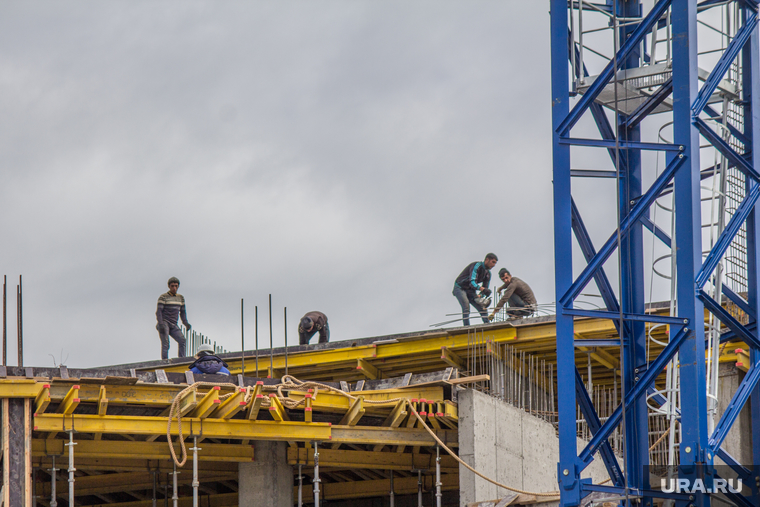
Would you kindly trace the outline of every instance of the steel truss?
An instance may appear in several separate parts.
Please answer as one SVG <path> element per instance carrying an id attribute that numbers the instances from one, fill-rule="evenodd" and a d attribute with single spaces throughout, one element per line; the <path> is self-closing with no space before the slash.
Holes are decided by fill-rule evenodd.
<path id="1" fill-rule="evenodd" d="M 666 493 L 653 489 L 647 472 L 649 443 L 647 395 L 664 368 L 677 353 L 680 365 L 681 433 L 678 476 L 693 481 L 700 477 L 709 488 L 716 477 L 713 457 L 718 456 L 744 480 L 745 490 L 731 499 L 739 506 L 760 505 L 760 386 L 760 342 L 757 329 L 760 299 L 757 271 L 760 260 L 760 218 L 756 207 L 760 192 L 760 135 L 754 125 L 760 120 L 760 42 L 757 0 L 735 0 L 741 21 L 708 77 L 698 69 L 698 14 L 727 3 L 710 0 L 658 0 L 646 14 L 639 0 L 622 0 L 593 3 L 581 0 L 551 0 L 551 37 L 556 303 L 560 456 L 558 470 L 562 506 L 577 506 L 590 492 L 601 491 L 627 499 L 629 505 L 655 506 L 655 499 L 669 499 L 677 506 L 710 506 L 709 494 Z M 608 420 L 601 422 L 574 361 L 574 316 L 589 316 L 613 319 L 620 335 L 622 403 Z M 643 235 L 648 231 L 670 248 L 672 238 L 649 218 L 653 202 L 667 192 L 673 192 L 675 241 L 678 246 L 675 267 L 677 308 L 671 317 L 652 316 L 645 311 Z M 719 341 L 745 341 L 750 348 L 751 367 L 713 431 L 708 433 L 705 308 L 726 328 Z M 704 259 L 702 249 L 702 221 L 700 184 L 705 176 L 700 163 L 700 140 L 706 141 L 743 175 L 746 194 Z M 571 193 L 572 176 L 617 178 L 618 229 L 596 250 Z M 585 84 L 584 43 L 576 41 L 573 13 L 584 9 L 607 13 L 619 41 L 607 54 L 616 54 L 593 80 Z M 746 231 L 747 295 L 740 295 L 724 284 L 722 303 L 729 301 L 747 315 L 743 324 L 704 289 L 740 230 Z M 720 447 L 742 408 L 750 398 L 755 470 L 751 471 Z M 658 65 L 669 72 L 635 104 L 621 104 L 616 90 L 613 122 L 607 112 L 612 109 L 609 90 L 619 86 L 618 80 Z M 743 119 L 743 128 L 724 126 L 743 149 L 739 149 L 708 123 L 719 114 L 710 105 L 720 93 L 735 93 Z M 576 146 L 605 148 L 611 157 L 614 171 L 571 170 L 571 149 Z M 644 142 L 642 121 L 654 114 L 672 115 L 673 143 Z M 646 323 L 670 325 L 670 341 L 654 361 L 647 355 Z M 642 150 L 657 150 L 665 153 L 666 167 L 647 189 L 642 174 Z M 661 29 L 669 30 L 668 62 L 659 64 L 646 52 L 645 38 Z M 598 451 L 612 479 L 611 484 L 595 485 L 580 476 Z M 574 309 L 574 301 L 593 280 L 607 309 L 596 311 Z M 593 436 L 581 453 L 577 451 L 576 406 L 580 408 Z M 593 118 L 600 135 L 594 139 L 571 136 L 571 131 L 585 115 Z M 625 463 L 621 466 L 607 439 L 621 424 L 624 429 Z M 618 297 L 603 267 L 616 251 L 621 268 Z M 742 69 L 740 90 L 731 90 L 722 82 L 733 63 Z M 573 234 L 587 263 L 578 276 L 573 275 Z"/>

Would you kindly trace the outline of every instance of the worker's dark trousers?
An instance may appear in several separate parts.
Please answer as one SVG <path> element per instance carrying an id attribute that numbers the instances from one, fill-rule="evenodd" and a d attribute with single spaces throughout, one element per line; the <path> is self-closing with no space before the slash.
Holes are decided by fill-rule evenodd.
<path id="1" fill-rule="evenodd" d="M 462 309 L 463 323 L 464 326 L 469 326 L 470 324 L 469 316 L 470 312 L 469 308 L 470 304 L 477 309 L 481 316 L 484 323 L 488 323 L 489 322 L 486 309 L 482 307 L 475 302 L 476 295 L 475 291 L 466 291 L 461 289 L 456 283 L 452 292 L 458 301 Z"/>
<path id="2" fill-rule="evenodd" d="M 299 332 L 299 345 L 305 345 L 309 344 L 310 339 L 318 332 L 318 330 L 314 330 L 307 333 Z M 327 343 L 329 340 L 330 331 L 329 330 L 329 325 L 326 323 L 324 327 L 325 335 L 324 339 L 320 334 L 319 343 Z"/>
<path id="3" fill-rule="evenodd" d="M 513 293 L 508 300 L 508 304 L 510 308 L 521 308 L 518 310 L 508 310 L 509 317 L 526 317 L 531 315 L 534 311 L 533 307 L 528 307 L 525 303 L 522 298 L 515 293 Z"/>
<path id="4" fill-rule="evenodd" d="M 168 359 L 168 353 L 170 345 L 169 336 L 178 343 L 178 357 L 186 357 L 186 340 L 177 324 L 164 321 L 163 324 L 157 324 L 156 329 L 158 330 L 161 343 L 161 359 Z"/>

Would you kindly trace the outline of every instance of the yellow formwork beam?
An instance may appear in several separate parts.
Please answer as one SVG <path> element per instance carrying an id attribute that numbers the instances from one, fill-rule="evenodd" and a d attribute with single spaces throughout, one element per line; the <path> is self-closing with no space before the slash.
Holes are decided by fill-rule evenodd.
<path id="1" fill-rule="evenodd" d="M 145 384 L 133 385 L 107 385 L 109 402 L 110 406 L 119 405 L 160 406 L 165 407 L 171 404 L 177 395 L 188 386 L 169 384 Z M 82 403 L 98 403 L 100 395 L 100 385 L 81 383 L 79 390 L 79 397 Z M 50 396 L 53 401 L 58 401 L 63 399 L 71 388 L 71 381 L 44 382 L 50 385 Z M 234 392 L 235 388 L 228 386 L 218 386 L 220 396 Z M 203 394 L 211 388 L 206 387 L 198 388 L 198 393 Z"/>
<path id="2" fill-rule="evenodd" d="M 98 412 L 97 412 L 99 416 L 105 416 L 107 412 L 108 401 L 106 388 L 104 385 L 100 385 L 100 391 L 98 401 Z"/>
<path id="3" fill-rule="evenodd" d="M 246 390 L 241 388 L 233 395 L 224 400 L 209 416 L 210 418 L 223 419 L 230 419 L 248 405 L 244 401 Z"/>
<path id="4" fill-rule="evenodd" d="M 50 392 L 50 384 L 44 384 L 42 389 L 37 396 L 35 400 L 35 404 L 34 413 L 44 413 L 51 401 Z"/>
<path id="5" fill-rule="evenodd" d="M 276 394 L 272 393 L 269 398 L 270 402 L 269 412 L 273 419 L 278 422 L 283 421 L 289 421 L 290 419 L 286 412 L 284 407 L 279 399 Z"/>
<path id="6" fill-rule="evenodd" d="M 343 417 L 339 423 L 339 425 L 356 426 L 361 418 L 365 413 L 364 402 L 364 398 L 360 396 L 353 400 L 349 409 Z"/>
<path id="7" fill-rule="evenodd" d="M 361 395 L 367 401 L 382 401 L 393 400 L 397 398 L 409 398 L 416 399 L 420 398 L 442 400 L 444 396 L 444 388 L 440 386 L 430 386 L 416 387 L 412 386 L 408 388 L 351 392 L 352 396 Z M 349 409 L 351 400 L 347 396 L 327 391 L 322 391 L 313 396 L 312 405 L 314 410 L 323 412 L 344 413 Z M 364 406 L 368 414 L 385 414 L 389 408 L 394 407 L 397 402 L 393 401 L 386 405 L 368 404 Z M 295 401 L 301 401 L 308 393 L 301 391 L 290 391 L 287 396 Z"/>
<path id="8" fill-rule="evenodd" d="M 319 441 L 331 440 L 331 428 L 328 423 L 277 422 L 264 421 L 183 418 L 182 423 L 184 436 L 196 435 L 206 438 L 218 438 L 260 440 Z M 41 414 L 34 417 L 34 431 L 50 431 L 63 432 L 73 429 L 81 433 L 96 433 L 126 435 L 166 435 L 168 418 L 164 417 L 80 415 Z M 171 423 L 171 435 L 178 435 L 176 419 Z"/>
<path id="9" fill-rule="evenodd" d="M 4 379 L 0 381 L 0 398 L 37 398 L 37 397 L 43 389 L 44 384 L 48 383 L 37 382 L 33 379 Z"/>
<path id="10" fill-rule="evenodd" d="M 94 495 L 134 491 L 141 491 L 151 489 L 154 483 L 154 476 L 149 472 L 142 472 L 112 473 L 77 477 L 75 484 L 77 495 Z M 237 479 L 238 473 L 206 471 L 199 478 L 201 482 L 212 482 Z M 43 497 L 49 497 L 51 492 L 51 485 L 48 481 L 36 483 L 36 495 Z M 64 497 L 68 495 L 68 480 L 59 480 L 56 485 L 56 489 L 58 496 Z M 193 480 L 192 474 L 179 474 L 177 481 L 179 485 L 189 485 Z"/>
<path id="11" fill-rule="evenodd" d="M 305 395 L 304 421 L 308 422 L 312 422 L 313 418 L 313 396 L 311 391 Z"/>
<path id="12" fill-rule="evenodd" d="M 202 507 L 238 507 L 238 492 L 232 493 L 214 494 L 212 495 L 202 494 Z M 141 500 L 128 502 L 124 502 L 101 504 L 111 507 L 153 507 L 153 499 Z M 177 501 L 177 507 L 193 507 L 193 498 L 191 494 L 190 496 L 180 496 Z"/>
<path id="13" fill-rule="evenodd" d="M 378 444 L 399 446 L 403 445 L 426 446 L 433 446 L 437 443 L 424 428 L 392 428 L 359 426 L 355 427 L 335 425 L 332 429 L 332 442 L 351 444 Z M 436 430 L 435 435 L 450 447 L 458 447 L 458 436 L 456 431 L 450 430 Z"/>
<path id="14" fill-rule="evenodd" d="M 196 417 L 204 420 L 210 414 L 220 406 L 221 402 L 219 398 L 220 386 L 214 386 L 208 391 L 198 403 L 194 410 L 189 413 L 189 417 Z"/>
<path id="15" fill-rule="evenodd" d="M 746 349 L 741 348 L 737 348 L 733 350 L 736 356 L 735 366 L 745 372 L 748 372 L 751 365 L 749 353 Z"/>
<path id="16" fill-rule="evenodd" d="M 447 347 L 444 345 L 441 349 L 441 360 L 450 366 L 454 367 L 460 370 L 465 370 L 464 361 L 457 354 L 453 352 Z"/>
<path id="17" fill-rule="evenodd" d="M 262 392 L 263 382 L 259 381 L 256 385 L 249 401 L 248 408 L 247 419 L 252 420 L 256 420 L 262 404 L 265 398 Z"/>
<path id="18" fill-rule="evenodd" d="M 67 415 L 72 414 L 81 401 L 78 395 L 80 386 L 78 385 L 73 385 L 69 390 L 67 394 L 57 409 L 57 413 Z"/>
<path id="19" fill-rule="evenodd" d="M 173 462 L 172 458 L 162 459 L 148 459 L 131 457 L 125 458 L 84 458 L 76 455 L 76 469 L 81 471 L 112 472 L 125 472 L 150 470 L 160 472 L 171 472 L 173 468 Z M 205 460 L 199 456 L 198 468 L 201 470 L 237 472 L 240 460 L 221 461 L 214 459 Z M 52 462 L 51 456 L 41 455 L 34 458 L 35 465 L 44 468 L 51 468 Z M 60 456 L 56 456 L 56 465 L 60 465 Z M 208 445 L 204 444 L 203 450 Z M 68 459 L 65 455 L 62 459 Z"/>
<path id="20" fill-rule="evenodd" d="M 302 368 L 309 371 L 316 369 L 328 369 L 340 365 L 347 366 L 356 365 L 361 358 L 376 367 L 372 360 L 386 360 L 422 354 L 428 354 L 435 358 L 440 356 L 441 347 L 466 350 L 468 343 L 467 331 L 447 332 L 432 333 L 414 339 L 402 340 L 396 343 L 385 343 L 316 351 L 305 351 L 288 354 L 287 365 L 292 372 Z M 518 332 L 512 326 L 486 328 L 485 333 L 497 342 L 515 341 Z M 281 354 L 273 357 L 273 368 L 277 371 L 285 371 L 285 355 Z M 228 362 L 231 373 L 241 373 L 241 360 L 231 358 Z M 186 365 L 178 365 L 163 368 L 167 371 L 186 371 Z M 249 374 L 255 371 L 255 365 L 249 360 L 246 365 L 245 373 Z M 551 323 L 552 335 L 553 336 L 554 323 Z"/>
<path id="21" fill-rule="evenodd" d="M 364 359 L 357 359 L 357 363 L 356 370 L 360 371 L 365 377 L 371 380 L 374 380 L 382 377 L 382 373 L 374 366 Z"/>
<path id="22" fill-rule="evenodd" d="M 171 458 L 167 442 L 89 440 L 76 440 L 75 456 L 77 460 L 90 458 L 113 459 L 167 460 Z M 204 443 L 202 450 L 198 455 L 200 461 L 241 462 L 248 462 L 254 460 L 254 450 L 252 445 L 228 444 L 218 444 Z M 64 445 L 66 441 L 59 439 L 32 439 L 32 453 L 35 458 L 54 455 L 67 457 L 69 448 Z M 142 469 L 145 465 L 143 460 Z"/>
<path id="23" fill-rule="evenodd" d="M 422 454 L 345 450 L 319 449 L 319 465 L 322 467 L 394 470 L 435 470 L 435 454 Z M 289 465 L 301 464 L 313 467 L 314 461 L 313 450 L 289 448 L 287 454 Z M 453 457 L 446 455 L 441 455 L 441 467 L 443 473 L 458 473 L 458 463 Z"/>
<path id="24" fill-rule="evenodd" d="M 408 403 L 406 399 L 402 399 L 397 404 L 388 416 L 387 416 L 382 425 L 384 427 L 389 427 L 394 428 L 399 427 L 404 420 L 408 415 L 406 408 Z M 384 448 L 384 444 L 379 444 L 373 447 L 373 451 L 380 452 Z"/>

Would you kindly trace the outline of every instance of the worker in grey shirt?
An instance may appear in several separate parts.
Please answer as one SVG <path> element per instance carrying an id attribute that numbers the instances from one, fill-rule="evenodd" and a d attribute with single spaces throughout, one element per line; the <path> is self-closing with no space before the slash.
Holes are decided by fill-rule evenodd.
<path id="1" fill-rule="evenodd" d="M 512 276 L 506 268 L 501 268 L 498 275 L 504 284 L 498 288 L 498 292 L 502 293 L 499 301 L 493 311 L 489 316 L 489 320 L 493 320 L 496 313 L 500 311 L 502 307 L 508 304 L 510 308 L 514 308 L 514 310 L 507 310 L 510 316 L 508 320 L 513 320 L 529 316 L 535 312 L 537 303 L 533 292 L 529 285 L 520 279 Z"/>

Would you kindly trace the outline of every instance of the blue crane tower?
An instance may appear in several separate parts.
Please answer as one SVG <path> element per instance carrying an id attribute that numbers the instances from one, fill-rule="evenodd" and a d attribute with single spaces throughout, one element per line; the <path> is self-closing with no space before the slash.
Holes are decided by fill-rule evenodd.
<path id="1" fill-rule="evenodd" d="M 591 492 L 600 492 L 619 505 L 710 506 L 715 488 L 724 484 L 716 463 L 723 463 L 744 483 L 741 492 L 730 489 L 723 496 L 739 507 L 760 506 L 760 341 L 757 328 L 760 300 L 757 272 L 760 261 L 760 219 L 756 206 L 760 193 L 760 60 L 757 0 L 551 0 L 551 49 L 555 265 L 560 450 L 558 476 L 562 507 L 576 506 Z M 613 321 L 620 337 L 593 344 L 619 353 L 619 406 L 602 421 L 577 368 L 573 328 L 575 317 L 604 317 Z M 671 422 L 669 463 L 687 491 L 650 484 L 650 420 L 660 410 Z M 747 373 L 720 415 L 716 409 L 718 355 L 734 341 L 748 345 L 750 362 Z M 573 199 L 573 182 L 578 192 L 579 183 L 598 186 L 594 199 L 606 192 L 615 203 L 617 220 L 608 235 L 594 242 L 581 213 L 587 203 Z M 741 463 L 723 448 L 725 438 L 745 405 L 750 406 L 753 463 Z M 649 312 L 647 283 L 652 261 L 670 260 L 670 312 Z M 612 481 L 596 485 L 580 476 L 596 455 L 603 461 Z M 576 417 L 579 410 L 592 435 L 584 449 L 578 452 Z M 577 299 L 588 290 L 597 290 L 604 307 L 583 310 Z M 649 330 L 666 326 L 668 339 L 660 348 L 651 345 Z M 607 167 L 595 169 L 578 167 L 578 161 L 588 161 L 590 152 Z M 657 205 L 669 211 L 668 226 L 654 217 Z M 667 256 L 648 259 L 650 248 L 667 249 Z M 610 438 L 617 431 L 623 443 L 617 453 Z M 717 204 L 718 214 L 706 211 L 706 203 Z"/>

